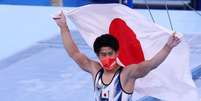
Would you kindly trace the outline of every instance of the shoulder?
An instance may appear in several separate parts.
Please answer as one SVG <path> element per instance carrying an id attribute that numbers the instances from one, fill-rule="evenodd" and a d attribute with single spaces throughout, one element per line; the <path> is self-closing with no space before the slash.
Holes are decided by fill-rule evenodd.
<path id="1" fill-rule="evenodd" d="M 93 70 L 92 68 L 91 74 L 93 78 L 94 80 L 97 74 L 101 69 L 102 68 L 99 62 L 93 61 L 92 64 L 91 63 Z"/>

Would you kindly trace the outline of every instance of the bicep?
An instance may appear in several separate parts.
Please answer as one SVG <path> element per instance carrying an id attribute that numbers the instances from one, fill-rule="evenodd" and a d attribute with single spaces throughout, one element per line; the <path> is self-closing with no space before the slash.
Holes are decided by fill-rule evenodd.
<path id="1" fill-rule="evenodd" d="M 130 71 L 128 72 L 130 77 L 135 79 L 144 77 L 145 76 L 149 73 L 152 69 L 150 62 L 151 61 L 144 61 L 138 64 L 132 64 L 128 66 L 129 69 L 128 70 Z"/>
<path id="2" fill-rule="evenodd" d="M 153 57 L 149 60 L 146 60 L 138 64 L 137 64 L 136 68 L 131 70 L 132 72 L 131 71 L 131 76 L 138 78 L 144 77 L 146 75 L 152 70 L 158 67 L 167 57 L 170 52 L 170 50 L 165 47 L 163 48 Z M 132 65 L 131 66 L 132 68 Z"/>

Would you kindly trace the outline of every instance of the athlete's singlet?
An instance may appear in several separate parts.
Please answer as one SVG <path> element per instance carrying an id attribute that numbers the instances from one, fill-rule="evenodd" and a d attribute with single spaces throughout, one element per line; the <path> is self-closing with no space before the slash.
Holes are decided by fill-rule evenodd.
<path id="1" fill-rule="evenodd" d="M 124 67 L 122 67 L 118 69 L 113 77 L 111 82 L 108 84 L 104 84 L 102 80 L 103 70 L 102 68 L 96 75 L 94 83 L 95 89 L 95 97 L 96 101 L 132 101 L 132 93 L 126 93 L 122 88 L 122 86 L 120 80 L 120 74 L 123 68 Z"/>

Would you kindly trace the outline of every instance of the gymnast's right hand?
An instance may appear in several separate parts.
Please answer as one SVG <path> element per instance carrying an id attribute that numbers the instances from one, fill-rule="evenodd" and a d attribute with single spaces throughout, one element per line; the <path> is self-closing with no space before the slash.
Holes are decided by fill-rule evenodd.
<path id="1" fill-rule="evenodd" d="M 53 17 L 53 18 L 57 24 L 60 28 L 66 28 L 67 26 L 66 22 L 66 18 L 62 10 L 61 13 Z"/>

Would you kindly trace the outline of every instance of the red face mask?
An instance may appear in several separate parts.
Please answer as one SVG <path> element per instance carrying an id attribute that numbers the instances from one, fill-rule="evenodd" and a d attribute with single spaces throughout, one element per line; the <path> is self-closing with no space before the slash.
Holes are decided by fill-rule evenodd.
<path id="1" fill-rule="evenodd" d="M 115 64 L 116 64 L 116 57 L 105 57 L 100 60 L 102 64 L 104 69 L 108 70 L 112 70 L 113 69 Z"/>

